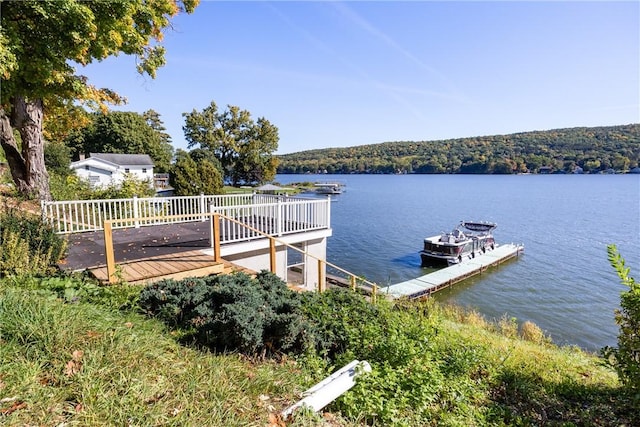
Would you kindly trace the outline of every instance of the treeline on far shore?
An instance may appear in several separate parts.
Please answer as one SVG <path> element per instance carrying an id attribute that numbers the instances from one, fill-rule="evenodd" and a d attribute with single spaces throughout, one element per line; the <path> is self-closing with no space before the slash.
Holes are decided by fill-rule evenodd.
<path id="1" fill-rule="evenodd" d="M 506 135 L 485 136 L 433 141 L 399 141 L 340 148 L 330 148 L 305 151 L 278 156 L 279 162 L 277 173 L 284 174 L 317 173 L 350 174 L 354 173 L 385 174 L 409 173 L 424 174 L 506 174 L 529 173 L 624 173 L 638 170 L 640 159 L 640 124 L 618 125 L 620 126 L 587 127 L 525 132 Z"/>

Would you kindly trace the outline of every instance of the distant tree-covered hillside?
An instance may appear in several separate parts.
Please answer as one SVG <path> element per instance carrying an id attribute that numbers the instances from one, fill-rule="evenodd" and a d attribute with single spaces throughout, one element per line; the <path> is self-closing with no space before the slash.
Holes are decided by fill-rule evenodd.
<path id="1" fill-rule="evenodd" d="M 586 173 L 597 173 L 607 171 L 623 172 L 637 167 L 640 161 L 640 123 L 616 126 L 562 129 L 434 141 L 397 141 L 343 148 L 332 148 L 306 151 L 279 156 L 278 173 L 286 174 L 291 173 L 408 173 L 429 174 L 440 173 L 469 174 L 558 173 L 569 173 L 582 170 Z"/>

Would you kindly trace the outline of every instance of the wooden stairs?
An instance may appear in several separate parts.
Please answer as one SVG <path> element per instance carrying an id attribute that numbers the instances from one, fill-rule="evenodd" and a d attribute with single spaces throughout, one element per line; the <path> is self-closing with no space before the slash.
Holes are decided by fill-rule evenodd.
<path id="1" fill-rule="evenodd" d="M 212 257 L 199 250 L 192 251 L 175 253 L 169 256 L 164 255 L 131 261 L 127 261 L 117 264 L 117 276 L 120 281 L 130 284 L 147 284 L 166 279 L 180 280 L 189 277 L 202 277 L 217 274 L 230 274 L 238 272 L 243 272 L 251 276 L 256 276 L 256 272 L 225 260 L 216 263 Z M 88 272 L 101 282 L 105 284 L 109 282 L 106 265 L 88 269 Z M 289 284 L 290 289 L 298 291 L 304 289 L 298 285 Z"/>

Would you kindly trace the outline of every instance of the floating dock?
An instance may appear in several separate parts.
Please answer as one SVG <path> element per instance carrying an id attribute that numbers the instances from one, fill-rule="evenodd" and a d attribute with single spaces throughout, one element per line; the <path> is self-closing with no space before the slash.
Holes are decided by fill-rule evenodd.
<path id="1" fill-rule="evenodd" d="M 414 299 L 427 297 L 433 293 L 450 286 L 467 278 L 483 272 L 489 268 L 500 264 L 505 261 L 518 256 L 523 252 L 525 246 L 514 244 L 506 244 L 498 246 L 493 250 L 469 260 L 436 271 L 420 277 L 389 286 L 385 288 L 381 288 L 379 292 L 394 298 L 404 298 Z"/>

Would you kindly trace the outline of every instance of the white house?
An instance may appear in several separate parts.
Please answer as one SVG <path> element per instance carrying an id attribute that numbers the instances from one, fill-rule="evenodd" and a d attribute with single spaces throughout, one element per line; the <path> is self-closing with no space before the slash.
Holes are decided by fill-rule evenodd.
<path id="1" fill-rule="evenodd" d="M 90 153 L 89 157 L 71 163 L 70 167 L 80 177 L 89 181 L 95 187 L 101 187 L 120 184 L 127 175 L 135 177 L 141 180 L 148 180 L 152 187 L 154 176 L 153 169 L 154 165 L 152 160 L 149 155 L 143 154 L 120 154 L 98 153 Z"/>

